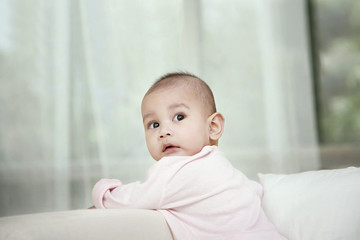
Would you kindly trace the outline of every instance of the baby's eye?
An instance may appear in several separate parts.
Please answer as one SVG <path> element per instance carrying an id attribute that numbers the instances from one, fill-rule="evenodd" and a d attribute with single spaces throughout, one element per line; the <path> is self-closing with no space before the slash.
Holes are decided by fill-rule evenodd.
<path id="1" fill-rule="evenodd" d="M 157 128 L 161 125 L 157 122 L 153 122 L 149 124 L 149 128 L 154 129 L 152 128 Z"/>
<path id="2" fill-rule="evenodd" d="M 183 114 L 182 114 L 177 114 L 175 115 L 173 120 L 176 121 L 181 121 L 186 118 L 185 117 Z"/>

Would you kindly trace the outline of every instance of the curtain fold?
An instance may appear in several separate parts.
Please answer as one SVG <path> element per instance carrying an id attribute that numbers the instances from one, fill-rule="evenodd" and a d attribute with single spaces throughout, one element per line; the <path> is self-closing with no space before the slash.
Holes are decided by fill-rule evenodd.
<path id="1" fill-rule="evenodd" d="M 305 2 L 301 0 L 295 0 L 290 3 L 286 1 L 276 1 L 276 5 L 271 1 L 256 1 L 259 36 L 258 40 L 260 49 L 264 102 L 265 106 L 267 149 L 270 161 L 271 170 L 289 173 L 319 168 L 314 103 L 314 96 L 312 88 L 311 70 L 309 61 L 310 57 L 307 33 L 307 25 Z"/>
<path id="2" fill-rule="evenodd" d="M 48 211 L 85 208 L 91 205 L 91 187 L 101 178 L 119 178 L 125 183 L 146 178 L 148 168 L 154 163 L 147 151 L 140 112 L 140 105 L 144 93 L 157 78 L 170 71 L 189 71 L 203 78 L 213 89 L 219 111 L 225 115 L 225 132 L 220 142 L 220 147 L 235 166 L 255 180 L 258 172 L 289 173 L 319 168 L 310 66 L 308 51 L 305 0 L 288 1 L 284 0 L 248 1 L 229 0 L 225 2 L 216 0 L 198 1 L 128 1 L 42 0 L 20 1 L 2 0 L 0 7 L 4 18 L 1 24 L 0 45 L 0 216 Z"/>
<path id="3" fill-rule="evenodd" d="M 51 4 L 44 2 L 41 3 L 43 7 L 40 14 L 45 14 L 48 9 L 51 19 L 44 18 L 45 22 L 50 20 L 50 27 L 57 30 L 48 33 L 52 35 L 50 39 L 43 39 L 52 43 L 44 50 L 50 54 L 49 63 L 52 65 L 49 70 L 45 68 L 41 70 L 47 72 L 48 78 L 44 79 L 46 81 L 53 81 L 53 86 L 54 92 L 53 99 L 39 99 L 42 101 L 52 101 L 54 110 L 53 142 L 54 146 L 53 157 L 53 171 L 54 175 L 53 182 L 53 198 L 55 202 L 54 207 L 57 209 L 68 209 L 70 206 L 70 182 L 71 176 L 69 171 L 71 167 L 70 158 L 71 145 L 68 143 L 72 140 L 70 138 L 71 124 L 71 97 L 70 93 L 71 83 L 71 59 L 70 52 L 71 48 L 70 33 L 71 19 L 70 2 L 66 0 L 64 1 L 55 1 Z M 45 194 L 52 194 L 48 192 Z"/>

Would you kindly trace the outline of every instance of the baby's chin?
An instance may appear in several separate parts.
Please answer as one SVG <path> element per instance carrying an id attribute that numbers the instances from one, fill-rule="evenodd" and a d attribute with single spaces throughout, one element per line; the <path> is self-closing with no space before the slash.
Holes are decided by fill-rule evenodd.
<path id="1" fill-rule="evenodd" d="M 177 148 L 172 148 L 168 149 L 162 153 L 159 157 L 152 157 L 157 161 L 158 161 L 165 157 L 169 157 L 184 156 L 192 156 L 198 153 L 203 149 L 192 149 L 190 152 L 189 150 L 187 151 L 179 147 L 175 147 Z"/>

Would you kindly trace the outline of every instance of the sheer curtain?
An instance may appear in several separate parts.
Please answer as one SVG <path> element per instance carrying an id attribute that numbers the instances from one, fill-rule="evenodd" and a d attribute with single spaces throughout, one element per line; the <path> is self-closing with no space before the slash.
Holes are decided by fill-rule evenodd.
<path id="1" fill-rule="evenodd" d="M 126 182 L 145 179 L 149 167 L 154 163 L 147 151 L 143 131 L 140 109 L 143 94 L 156 78 L 168 72 L 182 70 L 194 73 L 206 80 L 213 89 L 219 110 L 226 118 L 225 132 L 219 145 L 235 166 L 255 180 L 257 172 L 289 173 L 319 168 L 318 162 L 311 73 L 309 59 L 305 0 L 289 1 L 284 0 L 228 1 L 211 0 L 203 1 L 184 0 L 172 1 L 136 1 L 34 0 L 29 1 L 13 0 L 0 0 L 0 9 L 3 19 L 0 26 L 0 216 L 48 211 L 85 208 L 91 205 L 90 195 L 93 184 L 101 177 L 118 178 Z"/>

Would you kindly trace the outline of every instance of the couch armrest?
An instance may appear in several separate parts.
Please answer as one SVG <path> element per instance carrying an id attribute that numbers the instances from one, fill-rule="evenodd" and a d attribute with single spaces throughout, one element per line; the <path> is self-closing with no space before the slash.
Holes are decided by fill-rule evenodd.
<path id="1" fill-rule="evenodd" d="M 15 239 L 18 240 L 24 239 L 31 240 L 65 239 L 69 240 L 76 239 L 101 240 L 105 239 L 109 240 L 114 239 L 127 239 L 138 240 L 142 239 L 171 240 L 172 236 L 165 220 L 161 214 L 155 211 L 134 209 L 112 209 L 110 210 L 98 209 L 92 210 L 77 210 L 58 212 L 53 212 L 23 215 L 4 217 L 0 218 L 0 239 L 5 240 Z"/>

